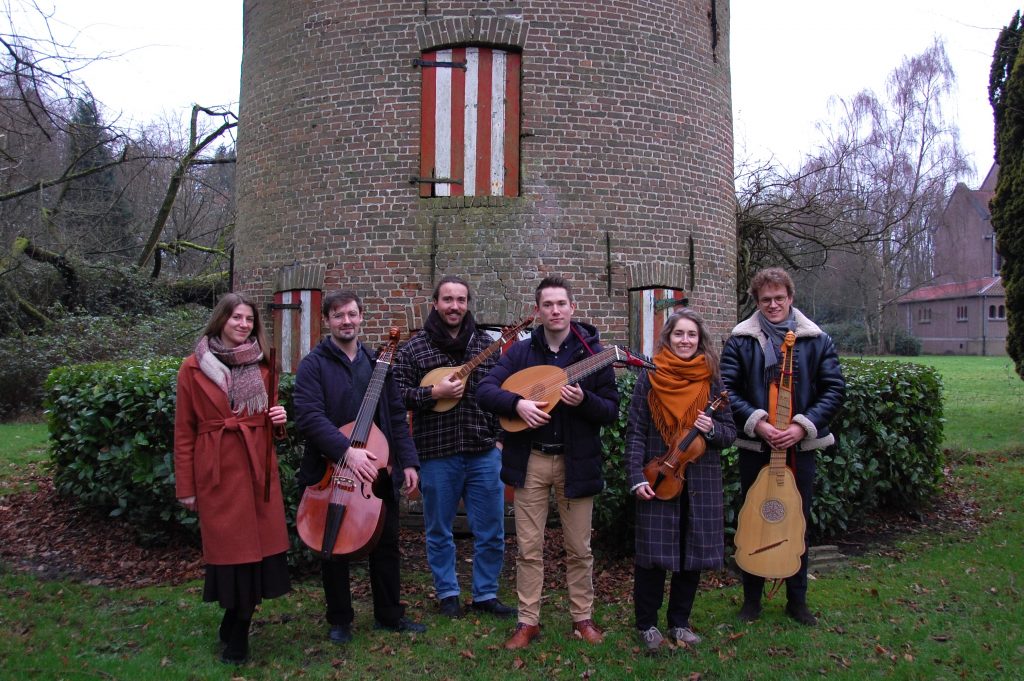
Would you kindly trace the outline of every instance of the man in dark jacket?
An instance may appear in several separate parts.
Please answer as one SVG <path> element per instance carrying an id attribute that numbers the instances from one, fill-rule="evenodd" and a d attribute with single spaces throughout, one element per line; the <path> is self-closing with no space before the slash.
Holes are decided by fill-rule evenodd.
<path id="1" fill-rule="evenodd" d="M 421 461 L 420 480 L 426 536 L 426 550 L 441 614 L 454 618 L 463 615 L 456 569 L 456 549 L 453 534 L 453 524 L 460 499 L 464 502 L 466 515 L 474 540 L 471 608 L 501 617 L 512 617 L 516 611 L 498 600 L 498 583 L 504 556 L 504 486 L 500 479 L 501 453 L 495 445 L 496 417 L 481 410 L 476 401 L 476 387 L 498 359 L 494 354 L 483 361 L 462 382 L 454 370 L 482 353 L 493 343 L 489 334 L 477 329 L 472 312 L 468 308 L 471 298 L 468 282 L 456 276 L 445 276 L 437 283 L 433 295 L 433 307 L 422 329 L 403 345 L 395 358 L 394 375 L 406 406 L 413 414 L 413 437 Z M 434 370 L 447 367 L 450 373 L 425 386 L 419 384 Z M 457 400 L 454 406 L 435 412 L 440 400 Z"/>
<path id="2" fill-rule="evenodd" d="M 506 379 L 522 369 L 546 364 L 564 368 L 602 350 L 595 327 L 571 321 L 576 308 L 569 283 L 559 277 L 550 276 L 541 281 L 536 290 L 536 318 L 542 322 L 529 338 L 513 344 L 476 390 L 480 406 L 501 416 L 522 418 L 528 428 L 504 434 L 501 479 L 515 488 L 514 505 L 518 548 L 517 575 L 519 621 L 505 648 L 523 648 L 539 635 L 540 606 L 543 587 L 543 550 L 550 491 L 554 490 L 562 526 L 566 555 L 566 573 L 574 635 L 590 643 L 602 642 L 603 634 L 593 621 L 593 558 L 590 546 L 593 498 L 602 489 L 600 427 L 613 421 L 618 413 L 618 394 L 610 365 L 588 376 L 577 385 L 562 386 L 559 403 L 547 414 L 548 403 L 531 400 L 501 388 Z"/>
<path id="3" fill-rule="evenodd" d="M 761 470 L 769 461 L 771 450 L 791 450 L 789 466 L 794 469 L 797 488 L 800 492 L 804 517 L 809 526 L 817 450 L 835 443 L 828 425 L 841 406 L 845 393 L 845 385 L 833 340 L 792 305 L 795 289 L 791 277 L 779 267 L 759 271 L 752 279 L 749 289 L 758 306 L 753 315 L 736 326 L 726 344 L 721 359 L 721 374 L 727 389 L 738 434 L 735 443 L 740 451 L 741 494 L 745 497 Z M 779 380 L 780 350 L 787 331 L 795 332 L 791 423 L 784 429 L 776 429 L 768 419 L 770 385 Z M 814 625 L 817 620 L 806 604 L 807 578 L 807 553 L 805 548 L 797 573 L 786 579 L 787 614 L 801 624 Z M 738 616 L 743 621 L 753 621 L 760 616 L 764 578 L 743 572 L 744 601 Z"/>
<path id="4" fill-rule="evenodd" d="M 294 387 L 293 406 L 298 430 L 306 441 L 306 449 L 296 477 L 301 488 L 319 482 L 325 473 L 328 460 L 343 467 L 356 481 L 369 488 L 379 475 L 388 476 L 371 450 L 353 446 L 338 428 L 355 420 L 374 370 L 375 359 L 358 338 L 364 314 L 361 299 L 352 291 L 334 291 L 325 296 L 322 305 L 323 321 L 331 333 L 300 364 Z M 378 544 L 369 555 L 369 573 L 373 598 L 375 627 L 397 632 L 425 632 L 426 626 L 407 619 L 400 598 L 400 555 L 398 543 L 399 521 L 397 495 L 400 488 L 407 494 L 417 487 L 419 462 L 405 419 L 405 410 L 396 386 L 388 375 L 377 406 L 374 422 L 386 438 L 392 463 L 391 483 L 372 486 L 383 500 L 384 525 Z M 327 620 L 330 626 L 329 639 L 337 644 L 352 641 L 351 627 L 354 617 L 351 599 L 348 558 L 322 561 L 322 576 L 327 605 Z"/>

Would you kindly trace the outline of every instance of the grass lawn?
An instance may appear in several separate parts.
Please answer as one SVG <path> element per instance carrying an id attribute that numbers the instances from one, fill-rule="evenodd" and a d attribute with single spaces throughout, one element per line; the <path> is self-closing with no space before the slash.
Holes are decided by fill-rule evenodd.
<path id="1" fill-rule="evenodd" d="M 1003 679 L 1024 677 L 1024 629 L 1020 623 L 1022 585 L 1016 582 L 1024 557 L 1024 437 L 1021 431 L 1022 382 L 995 358 L 934 357 L 911 360 L 935 364 L 943 376 L 947 397 L 946 443 L 951 449 L 950 472 L 967 510 L 941 530 L 922 531 L 849 560 L 844 568 L 818 575 L 810 587 L 810 603 L 820 617 L 818 627 L 803 628 L 782 615 L 783 597 L 767 603 L 760 621 L 740 625 L 734 616 L 742 597 L 738 586 L 700 591 L 691 622 L 704 641 L 696 647 L 651 657 L 642 654 L 633 630 L 629 583 L 599 603 L 595 618 L 607 631 L 605 644 L 594 647 L 568 639 L 567 601 L 563 591 L 547 590 L 542 614 L 543 638 L 525 651 L 509 652 L 500 647 L 513 625 L 486 617 L 449 621 L 434 614 L 429 574 L 403 571 L 403 591 L 409 602 L 409 616 L 429 625 L 426 635 L 410 636 L 373 631 L 368 596 L 356 600 L 355 642 L 342 648 L 327 643 L 319 579 L 299 583 L 289 596 L 264 603 L 254 620 L 251 663 L 236 669 L 216 661 L 219 607 L 201 602 L 202 583 L 140 589 L 112 589 L 68 581 L 48 581 L 0 566 L 0 679 L 337 679 L 398 677 L 409 679 L 786 679 L 790 678 Z M 40 464 L 43 426 L 29 426 L 24 443 L 9 436 L 15 426 L 0 425 L 4 479 L 11 481 Z M 505 575 L 503 600 L 514 602 L 512 575 Z M 360 568 L 352 581 L 367 584 Z"/>
<path id="2" fill-rule="evenodd" d="M 985 451 L 999 451 L 1024 447 L 1024 382 L 1016 373 L 1012 362 L 1006 357 L 921 356 L 904 358 L 878 357 L 868 358 L 919 363 L 936 368 L 943 379 L 945 398 L 944 408 L 945 428 L 944 446 L 951 449 Z"/>
<path id="3" fill-rule="evenodd" d="M 596 617 L 608 630 L 605 644 L 594 647 L 567 639 L 567 603 L 561 591 L 543 604 L 544 638 L 527 650 L 513 653 L 500 648 L 512 625 L 486 617 L 451 621 L 440 618 L 422 595 L 410 599 L 410 615 L 431 627 L 426 635 L 410 636 L 372 631 L 368 600 L 357 601 L 356 640 L 344 648 L 326 643 L 319 582 L 301 583 L 290 596 L 264 603 L 254 624 L 252 662 L 236 671 L 216 662 L 215 630 L 221 613 L 216 606 L 201 603 L 201 584 L 119 591 L 69 582 L 46 582 L 21 573 L 0 573 L 0 618 L 4 622 L 0 645 L 0 677 L 15 679 L 336 679 L 389 677 L 438 679 L 549 678 L 660 679 L 664 678 L 753 679 L 809 678 L 1012 679 L 1024 665 L 1024 630 L 1020 625 L 1021 585 L 1015 582 L 1024 553 L 1024 512 L 1019 501 L 1024 490 L 1024 458 L 977 454 L 955 464 L 956 477 L 979 503 L 974 523 L 946 533 L 912 536 L 872 554 L 851 559 L 847 567 L 818 577 L 811 585 L 811 604 L 822 615 L 816 628 L 801 628 L 783 615 L 781 601 L 769 602 L 759 622 L 743 626 L 733 618 L 741 597 L 739 587 L 699 592 L 692 623 L 705 640 L 692 650 L 679 650 L 653 658 L 641 654 L 632 630 L 632 609 L 628 601 L 600 604 Z M 427 594 L 427 575 L 406 572 L 407 592 Z"/>
<path id="4" fill-rule="evenodd" d="M 48 462 L 47 439 L 47 431 L 44 423 L 12 423 L 0 425 L 0 496 L 30 489 L 35 486 L 26 478 L 35 473 L 40 473 L 44 471 Z"/>

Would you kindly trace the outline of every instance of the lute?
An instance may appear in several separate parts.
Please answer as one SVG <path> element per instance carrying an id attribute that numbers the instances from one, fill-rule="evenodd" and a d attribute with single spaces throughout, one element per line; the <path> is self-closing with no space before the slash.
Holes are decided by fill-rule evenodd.
<path id="1" fill-rule="evenodd" d="M 734 540 L 736 563 L 746 572 L 770 579 L 782 579 L 794 575 L 800 568 L 801 558 L 805 551 L 805 537 L 806 523 L 802 509 L 802 500 L 793 473 L 786 465 L 787 449 L 772 449 L 769 464 L 760 471 L 754 483 L 748 490 L 737 520 L 737 528 Z M 769 417 L 773 426 L 781 430 L 789 426 L 792 416 L 793 362 L 795 334 L 791 331 L 786 334 L 782 349 L 781 368 L 778 386 L 771 386 L 775 404 L 769 404 Z"/>
<path id="2" fill-rule="evenodd" d="M 501 385 L 502 389 L 519 395 L 525 399 L 538 402 L 548 402 L 542 410 L 549 414 L 561 400 L 561 388 L 566 385 L 576 384 L 588 376 L 615 363 L 625 363 L 629 365 L 656 370 L 655 365 L 619 346 L 611 346 L 603 350 L 575 363 L 564 369 L 553 365 L 537 365 L 520 370 L 508 377 Z M 499 421 L 506 432 L 519 432 L 530 427 L 516 414 L 515 416 L 501 416 Z"/>
<path id="3" fill-rule="evenodd" d="M 521 331 L 532 323 L 534 317 L 530 316 L 509 327 L 505 328 L 500 337 L 469 361 L 457 367 L 438 367 L 427 373 L 420 382 L 421 387 L 433 386 L 447 379 L 454 374 L 456 378 L 464 383 L 478 366 L 509 342 L 516 339 Z M 445 412 L 451 410 L 462 398 L 440 398 L 431 409 L 435 412 Z"/>

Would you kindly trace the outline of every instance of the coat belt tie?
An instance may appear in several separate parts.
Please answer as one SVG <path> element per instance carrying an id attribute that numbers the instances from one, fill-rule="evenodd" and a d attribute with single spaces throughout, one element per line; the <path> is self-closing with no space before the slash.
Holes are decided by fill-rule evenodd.
<path id="1" fill-rule="evenodd" d="M 224 431 L 241 433 L 254 475 L 258 484 L 262 486 L 264 473 L 258 459 L 263 450 L 257 447 L 256 430 L 267 427 L 268 420 L 264 411 L 256 414 L 251 414 L 241 417 L 233 415 L 222 419 L 211 419 L 200 422 L 198 428 L 198 435 L 211 434 L 214 439 L 211 451 L 213 452 L 212 471 L 213 487 L 218 486 L 220 481 L 220 470 L 221 442 Z"/>

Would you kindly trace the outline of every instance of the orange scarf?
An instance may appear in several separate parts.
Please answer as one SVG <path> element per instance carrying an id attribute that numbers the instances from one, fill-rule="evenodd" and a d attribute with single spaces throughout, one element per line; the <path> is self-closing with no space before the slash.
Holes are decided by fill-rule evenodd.
<path id="1" fill-rule="evenodd" d="M 688 360 L 681 359 L 668 348 L 662 348 L 653 359 L 658 371 L 648 373 L 652 387 L 648 400 L 653 422 L 664 440 L 670 445 L 678 441 L 693 425 L 697 416 L 707 405 L 710 393 L 711 372 L 703 354 L 698 354 Z"/>

